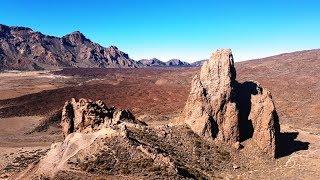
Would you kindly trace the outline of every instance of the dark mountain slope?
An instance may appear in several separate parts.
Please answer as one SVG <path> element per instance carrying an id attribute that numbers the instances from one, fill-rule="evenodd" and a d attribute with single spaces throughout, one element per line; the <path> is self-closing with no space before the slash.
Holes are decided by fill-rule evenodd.
<path id="1" fill-rule="evenodd" d="M 166 65 L 166 63 L 165 63 L 160 60 L 156 58 L 151 58 L 153 59 L 144 59 L 137 61 L 144 66 L 149 67 L 165 67 Z"/>
<path id="2" fill-rule="evenodd" d="M 86 38 L 83 34 L 77 31 L 62 37 L 47 36 L 39 32 L 36 32 L 29 28 L 23 27 L 11 27 L 0 24 L 0 69 L 6 69 L 10 70 L 14 69 L 19 70 L 30 70 L 49 69 L 67 67 L 98 67 L 103 68 L 112 67 L 138 67 L 139 65 L 133 60 L 129 58 L 128 54 L 124 53 L 114 46 L 106 48 L 99 45 Z"/>

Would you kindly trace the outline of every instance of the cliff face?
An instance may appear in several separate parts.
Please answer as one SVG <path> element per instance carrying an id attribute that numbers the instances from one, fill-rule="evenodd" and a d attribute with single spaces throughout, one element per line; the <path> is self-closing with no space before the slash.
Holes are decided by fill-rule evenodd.
<path id="1" fill-rule="evenodd" d="M 223 143 L 232 144 L 239 148 L 240 143 L 248 139 L 252 139 L 262 151 L 273 157 L 275 156 L 276 137 L 280 132 L 280 127 L 277 114 L 272 100 L 271 93 L 267 90 L 262 88 L 258 83 L 252 82 L 246 82 L 241 84 L 236 81 L 236 71 L 234 65 L 233 57 L 230 49 L 221 49 L 212 54 L 210 60 L 204 63 L 201 69 L 200 74 L 195 76 L 192 82 L 190 94 L 181 117 L 184 121 L 195 133 L 208 139 Z"/>
<path id="2" fill-rule="evenodd" d="M 36 32 L 29 28 L 21 27 L 11 27 L 0 24 L 0 69 L 17 70 L 32 70 L 47 69 L 67 67 L 83 67 L 87 68 L 98 67 L 104 68 L 125 67 L 139 67 L 138 63 L 129 58 L 128 54 L 121 51 L 116 46 L 111 46 L 107 48 L 103 47 L 98 44 L 93 42 L 88 39 L 81 33 L 77 31 L 62 37 L 56 37 L 44 35 L 40 32 Z"/>

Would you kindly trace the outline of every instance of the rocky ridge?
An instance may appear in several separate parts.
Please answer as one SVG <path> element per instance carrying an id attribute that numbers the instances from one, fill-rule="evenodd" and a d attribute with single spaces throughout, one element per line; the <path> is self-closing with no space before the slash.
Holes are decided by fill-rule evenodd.
<path id="1" fill-rule="evenodd" d="M 100 100 L 94 102 L 90 100 L 85 99 L 81 99 L 77 102 L 73 97 L 71 101 L 67 101 L 64 106 L 62 112 L 61 125 L 64 136 L 66 136 L 74 132 L 92 132 L 101 129 L 101 126 L 107 127 L 108 126 L 117 125 L 123 122 L 128 122 L 138 124 L 142 124 L 140 121 L 136 120 L 132 113 L 127 110 L 117 110 L 113 107 L 108 107 Z"/>
<path id="2" fill-rule="evenodd" d="M 62 142 L 53 144 L 47 155 L 24 171 L 16 175 L 13 179 L 56 179 L 68 177 L 78 179 L 95 178 L 106 179 L 122 177 L 120 178 L 156 179 L 161 178 L 172 179 L 195 178 L 211 178 L 218 177 L 220 171 L 225 167 L 230 167 L 229 162 L 230 157 L 229 153 L 220 148 L 219 150 L 215 145 L 202 140 L 202 138 L 198 136 L 185 126 L 179 126 L 171 127 L 166 125 L 162 126 L 150 127 L 134 118 L 130 111 L 124 110 L 117 110 L 113 107 L 109 108 L 101 101 L 93 101 L 82 99 L 78 101 L 72 99 L 71 101 L 67 101 L 62 111 L 61 127 L 66 139 Z"/>
<path id="3" fill-rule="evenodd" d="M 196 61 L 190 64 L 191 66 L 196 67 L 200 67 L 205 63 L 203 62 L 208 61 L 208 59 L 206 59 L 202 60 Z"/>
<path id="4" fill-rule="evenodd" d="M 0 70 L 38 70 L 64 68 L 125 68 L 148 67 L 188 67 L 190 64 L 177 59 L 173 59 L 167 62 L 163 62 L 160 60 L 155 58 L 136 61 L 130 58 L 129 55 L 121 51 L 115 46 L 111 46 L 107 48 L 93 42 L 78 31 L 73 32 L 62 37 L 58 37 L 45 35 L 39 32 L 35 32 L 30 28 L 24 27 L 8 26 L 0 24 Z"/>
<path id="5" fill-rule="evenodd" d="M 143 66 L 148 67 L 191 67 L 192 65 L 190 63 L 182 61 L 178 59 L 172 59 L 166 62 L 164 62 L 156 58 L 151 58 L 153 59 L 142 59 L 137 62 Z"/>
<path id="6" fill-rule="evenodd" d="M 166 62 L 166 66 L 175 67 L 185 67 L 192 66 L 187 62 L 185 62 L 178 59 L 172 59 Z"/>
<path id="7" fill-rule="evenodd" d="M 162 60 L 160 60 L 156 58 L 151 58 L 153 59 L 143 59 L 138 61 L 138 63 L 142 64 L 143 66 L 150 67 L 162 67 L 166 66 L 166 63 L 161 61 Z"/>
<path id="8" fill-rule="evenodd" d="M 127 54 L 121 51 L 116 46 L 111 46 L 107 48 L 103 47 L 98 44 L 93 42 L 85 37 L 81 32 L 77 31 L 62 37 L 57 37 L 45 35 L 39 32 L 36 32 L 29 28 L 23 27 L 8 26 L 0 24 L 0 70 L 6 69 L 7 70 L 34 70 L 49 69 L 71 67 L 93 68 L 94 67 L 104 68 L 127 67 L 137 67 L 139 66 L 136 61 L 132 60 Z"/>
<path id="9" fill-rule="evenodd" d="M 236 71 L 234 65 L 233 56 L 230 49 L 221 49 L 213 53 L 209 61 L 204 62 L 199 75 L 197 75 L 192 79 L 191 91 L 184 109 L 181 118 L 195 133 L 207 139 L 220 143 L 225 143 L 230 144 L 237 148 L 241 147 L 241 142 L 250 139 L 265 153 L 272 157 L 276 157 L 276 148 L 277 138 L 280 133 L 280 127 L 275 107 L 270 92 L 266 89 L 262 88 L 258 83 L 252 82 L 245 82 L 241 84 L 236 81 Z"/>

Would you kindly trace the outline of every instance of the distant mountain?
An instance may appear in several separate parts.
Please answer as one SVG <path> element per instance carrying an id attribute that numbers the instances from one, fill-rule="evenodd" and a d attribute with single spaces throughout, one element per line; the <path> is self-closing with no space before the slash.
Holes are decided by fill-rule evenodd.
<path id="1" fill-rule="evenodd" d="M 164 62 L 156 58 L 151 58 L 153 59 L 143 59 L 138 61 L 138 62 L 141 66 L 150 67 L 189 67 L 190 65 L 189 63 L 182 61 L 178 59 L 172 59 L 166 62 Z"/>
<path id="2" fill-rule="evenodd" d="M 166 65 L 166 63 L 156 58 L 151 58 L 153 59 L 143 59 L 138 61 L 138 63 L 142 65 L 142 66 L 153 67 L 165 67 Z"/>
<path id="3" fill-rule="evenodd" d="M 190 66 L 190 64 L 186 62 L 182 61 L 178 59 L 172 59 L 168 61 L 165 63 L 167 66 L 177 66 L 181 67 Z"/>
<path id="4" fill-rule="evenodd" d="M 66 67 L 79 67 L 90 68 L 94 67 L 107 68 L 123 67 L 127 68 L 132 67 L 139 67 L 139 64 L 135 61 L 129 58 L 128 54 L 124 53 L 114 46 L 106 48 L 86 38 L 83 34 L 78 31 L 72 33 L 61 37 L 48 36 L 25 27 L 11 27 L 0 24 L 0 70 L 6 69 L 9 70 L 29 70 L 50 69 Z"/>
<path id="5" fill-rule="evenodd" d="M 190 65 L 194 67 L 201 67 L 205 61 L 209 60 L 207 59 L 203 59 L 205 60 L 201 60 L 191 63 Z"/>
<path id="6" fill-rule="evenodd" d="M 68 34 L 62 37 L 49 36 L 25 27 L 8 26 L 0 24 L 0 70 L 37 70 L 63 68 L 124 68 L 147 67 L 180 67 L 201 66 L 201 64 L 194 63 L 190 64 L 178 59 L 172 59 L 166 62 L 160 60 L 155 58 L 151 59 L 144 59 L 137 61 L 130 58 L 129 55 L 121 51 L 115 46 L 111 46 L 107 48 L 93 42 L 78 31 Z"/>

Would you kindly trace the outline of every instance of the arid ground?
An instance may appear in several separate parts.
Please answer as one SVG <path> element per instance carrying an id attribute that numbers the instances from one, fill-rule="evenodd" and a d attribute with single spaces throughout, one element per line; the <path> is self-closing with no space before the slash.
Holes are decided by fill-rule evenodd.
<path id="1" fill-rule="evenodd" d="M 94 100 L 100 99 L 109 104 L 124 109 L 131 109 L 137 118 L 146 122 L 151 125 L 156 124 L 166 124 L 180 113 L 185 104 L 189 92 L 191 79 L 200 68 L 140 68 L 138 69 L 67 69 L 55 71 L 21 72 L 6 72 L 0 74 L 0 178 L 6 178 L 26 167 L 30 163 L 37 161 L 50 147 L 51 143 L 62 139 L 58 124 L 54 121 L 46 121 L 50 116 L 52 120 L 58 115 L 65 101 L 73 97 L 78 98 L 88 98 Z M 273 161 L 259 162 L 248 164 L 237 164 L 241 168 L 236 168 L 233 173 L 225 174 L 225 177 L 244 179 L 268 178 L 273 179 L 315 179 L 320 178 L 319 166 L 320 162 L 320 96 L 318 79 L 320 75 L 319 51 L 306 51 L 281 55 L 258 60 L 241 62 L 236 64 L 238 75 L 237 79 L 241 81 L 252 80 L 257 81 L 272 92 L 280 119 L 282 137 L 285 141 L 282 156 Z"/>

